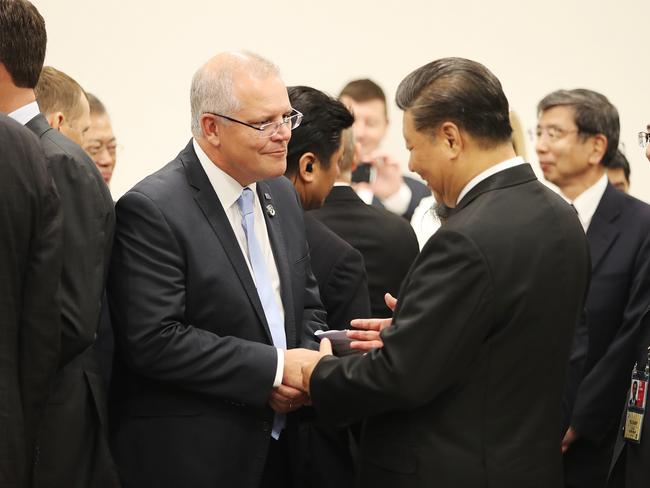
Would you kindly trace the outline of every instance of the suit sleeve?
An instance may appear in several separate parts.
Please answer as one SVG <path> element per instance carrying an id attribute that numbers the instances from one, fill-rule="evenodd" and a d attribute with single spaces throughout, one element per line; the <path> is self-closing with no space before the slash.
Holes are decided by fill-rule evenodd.
<path id="1" fill-rule="evenodd" d="M 357 318 L 365 318 L 370 317 L 370 306 L 366 273 L 363 258 L 359 251 L 353 248 L 349 248 L 334 265 L 325 288 L 321 294 L 325 303 L 325 307 L 328 311 L 328 323 L 330 328 L 342 330 L 350 327 L 350 321 Z"/>
<path id="2" fill-rule="evenodd" d="M 606 352 L 583 379 L 579 386 L 573 411 L 571 424 L 578 434 L 598 443 L 618 421 L 622 402 L 629 384 L 641 330 L 641 320 L 646 309 L 650 303 L 650 235 L 647 235 L 639 249 L 634 264 L 628 298 L 623 315 L 621 325 Z"/>
<path id="3" fill-rule="evenodd" d="M 62 368 L 94 343 L 99 317 L 101 300 L 105 282 L 105 276 L 112 237 L 114 218 L 112 203 L 104 201 L 108 190 L 99 186 L 99 175 L 92 161 L 80 160 L 59 150 L 55 155 L 49 157 L 51 174 L 60 196 L 63 216 L 63 266 L 61 288 L 61 318 L 62 322 L 60 367 Z"/>
<path id="4" fill-rule="evenodd" d="M 185 260 L 182 249 L 164 216 L 153 201 L 145 195 L 133 191 L 128 193 L 118 202 L 116 235 L 109 278 L 108 296 L 116 340 L 120 343 L 125 361 L 138 373 L 148 378 L 166 382 L 186 390 L 260 407 L 266 404 L 273 383 L 277 360 L 276 347 L 231 336 L 221 337 L 207 330 L 196 327 L 185 320 Z"/>
<path id="5" fill-rule="evenodd" d="M 385 347 L 361 356 L 339 358 L 327 357 L 319 361 L 311 379 L 311 397 L 317 412 L 331 423 L 342 424 L 396 409 L 412 409 L 432 401 L 468 373 L 468 360 L 477 354 L 493 320 L 493 288 L 487 263 L 472 241 L 458 233 L 440 230 L 425 247 L 406 282 L 392 325 L 381 332 Z"/>
<path id="6" fill-rule="evenodd" d="M 62 264 L 62 218 L 59 199 L 56 189 L 47 171 L 44 158 L 37 160 L 34 173 L 34 185 L 38 190 L 39 200 L 35 208 L 34 229 L 29 247 L 29 258 L 22 292 L 23 300 L 19 328 L 19 340 L 20 348 L 19 363 L 20 377 L 27 441 L 32 446 L 35 439 L 39 423 L 44 411 L 52 380 L 59 363 L 60 335 L 61 331 L 59 289 Z"/>

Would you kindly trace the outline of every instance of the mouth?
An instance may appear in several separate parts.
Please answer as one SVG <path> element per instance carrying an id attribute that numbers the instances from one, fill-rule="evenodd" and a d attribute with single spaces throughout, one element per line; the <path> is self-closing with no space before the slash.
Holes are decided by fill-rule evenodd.
<path id="1" fill-rule="evenodd" d="M 540 161 L 539 163 L 542 170 L 542 171 L 546 171 L 550 169 L 550 168 L 554 166 L 554 163 L 552 163 L 544 161 Z"/>
<path id="2" fill-rule="evenodd" d="M 286 157 L 287 153 L 287 150 L 285 149 L 280 149 L 282 150 L 273 151 L 265 153 L 266 155 L 277 158 L 281 158 Z"/>

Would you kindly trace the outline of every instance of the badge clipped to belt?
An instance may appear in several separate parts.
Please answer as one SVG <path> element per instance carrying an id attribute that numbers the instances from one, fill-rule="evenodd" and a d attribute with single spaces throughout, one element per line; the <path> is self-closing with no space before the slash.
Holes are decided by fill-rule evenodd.
<path id="1" fill-rule="evenodd" d="M 626 408 L 626 414 L 624 432 L 624 438 L 626 441 L 638 444 L 641 442 L 641 431 L 645 414 L 650 364 L 650 351 L 644 370 L 639 370 L 637 362 L 633 371 L 631 380 L 630 391 Z"/>

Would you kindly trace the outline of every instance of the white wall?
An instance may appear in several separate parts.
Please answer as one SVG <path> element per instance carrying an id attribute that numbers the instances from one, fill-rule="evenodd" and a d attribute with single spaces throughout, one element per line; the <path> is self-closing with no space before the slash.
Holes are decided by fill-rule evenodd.
<path id="1" fill-rule="evenodd" d="M 121 148 L 111 189 L 116 199 L 138 181 L 173 158 L 189 140 L 189 84 L 194 71 L 213 54 L 228 49 L 252 49 L 279 64 L 287 84 L 307 84 L 335 95 L 348 80 L 370 76 L 382 85 L 391 99 L 400 80 L 416 67 L 443 56 L 465 56 L 484 63 L 500 78 L 513 109 L 518 112 L 528 130 L 536 125 L 535 105 L 542 96 L 558 88 L 586 87 L 602 92 L 618 107 L 621 117 L 621 138 L 632 166 L 632 194 L 650 202 L 650 166 L 636 140 L 636 133 L 650 123 L 650 17 L 647 0 L 550 0 L 529 2 L 520 0 L 468 0 L 453 2 L 414 0 L 380 2 L 376 0 L 274 1 L 243 0 L 233 1 L 186 0 L 182 2 L 143 0 L 33 0 L 46 20 L 49 38 L 46 62 L 70 74 L 86 89 L 99 96 L 108 107 Z M 385 147 L 407 161 L 401 137 L 401 114 L 393 103 L 389 113 L 393 123 Z M 533 146 L 528 142 L 528 157 L 537 169 Z"/>

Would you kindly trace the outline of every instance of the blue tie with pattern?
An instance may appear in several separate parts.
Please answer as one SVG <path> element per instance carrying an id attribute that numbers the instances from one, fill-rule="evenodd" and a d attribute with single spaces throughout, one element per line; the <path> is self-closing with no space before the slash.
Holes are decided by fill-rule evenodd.
<path id="1" fill-rule="evenodd" d="M 271 334 L 274 346 L 286 350 L 286 338 L 281 311 L 275 297 L 270 278 L 260 246 L 254 232 L 254 192 L 246 186 L 237 201 L 242 217 L 242 225 L 247 242 L 248 255 L 258 295 L 260 299 Z M 272 437 L 277 440 L 286 422 L 285 414 L 276 413 L 273 424 Z"/>

